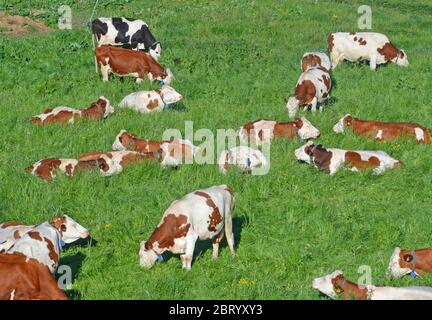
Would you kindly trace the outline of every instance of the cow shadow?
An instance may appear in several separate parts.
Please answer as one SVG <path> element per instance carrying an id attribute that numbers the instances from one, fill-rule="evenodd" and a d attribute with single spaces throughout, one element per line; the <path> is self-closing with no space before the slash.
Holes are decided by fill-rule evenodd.
<path id="1" fill-rule="evenodd" d="M 71 256 L 67 256 L 60 259 L 58 268 L 55 275 L 56 281 L 63 283 L 65 281 L 71 281 L 71 285 L 78 276 L 81 270 L 82 264 L 86 257 L 86 255 L 80 252 L 79 252 Z M 81 294 L 79 291 L 72 289 L 63 290 L 68 297 L 68 298 L 73 300 L 81 298 Z M 68 274 L 70 271 L 70 279 L 65 278 Z"/>
<path id="2" fill-rule="evenodd" d="M 93 247 L 97 246 L 98 242 L 98 241 L 90 237 L 89 237 L 82 239 L 77 239 L 79 240 L 72 242 L 74 243 L 67 244 L 66 243 L 62 250 L 66 250 L 70 248 L 71 247 L 81 247 L 79 248 L 89 247 L 87 246 Z"/>
<path id="3" fill-rule="evenodd" d="M 241 235 L 242 227 L 246 221 L 246 219 L 243 215 L 239 217 L 233 217 L 233 226 L 234 242 L 234 246 L 236 250 L 239 246 L 241 241 Z M 212 240 L 198 240 L 195 246 L 194 255 L 192 263 L 196 260 L 196 258 L 204 254 L 209 250 L 212 250 Z M 228 244 L 225 236 L 221 243 L 219 249 L 219 254 L 221 254 L 221 251 L 228 248 Z M 164 258 L 166 261 L 170 259 L 174 256 L 179 256 L 168 252 L 163 254 Z"/>
<path id="4" fill-rule="evenodd" d="M 172 104 L 167 107 L 167 109 L 179 112 L 187 112 L 187 108 L 186 107 L 183 103 L 184 102 L 179 102 Z"/>

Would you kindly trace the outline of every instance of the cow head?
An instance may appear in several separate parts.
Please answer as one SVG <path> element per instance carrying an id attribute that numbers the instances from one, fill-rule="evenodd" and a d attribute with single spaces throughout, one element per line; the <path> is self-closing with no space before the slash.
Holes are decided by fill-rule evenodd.
<path id="1" fill-rule="evenodd" d="M 398 246 L 394 250 L 389 262 L 388 270 L 388 274 L 395 278 L 400 278 L 412 272 L 413 262 L 413 257 L 411 253 L 401 254 L 401 250 Z"/>
<path id="2" fill-rule="evenodd" d="M 174 80 L 174 76 L 171 70 L 169 68 L 165 70 L 166 76 L 164 78 L 160 79 L 157 79 L 163 82 L 165 84 L 172 84 L 170 83 Z"/>
<path id="3" fill-rule="evenodd" d="M 123 168 L 120 164 L 112 160 L 111 158 L 104 154 L 103 154 L 96 160 L 96 164 L 99 169 L 100 174 L 103 176 L 111 176 L 113 175 L 121 172 Z"/>
<path id="4" fill-rule="evenodd" d="M 302 161 L 307 163 L 310 164 L 312 163 L 311 155 L 311 151 L 314 147 L 315 145 L 313 141 L 311 140 L 306 143 L 306 144 L 295 150 L 295 156 L 298 161 Z"/>
<path id="5" fill-rule="evenodd" d="M 104 97 L 102 96 L 101 96 L 96 103 L 96 104 L 100 106 L 104 112 L 103 114 L 103 118 L 107 118 L 110 114 L 114 113 L 114 108 L 110 105 L 110 101 Z"/>
<path id="6" fill-rule="evenodd" d="M 286 107 L 288 110 L 288 115 L 290 118 L 294 117 L 299 107 L 299 103 L 296 97 L 287 97 L 286 99 L 285 97 Z"/>
<path id="7" fill-rule="evenodd" d="M 74 220 L 65 214 L 61 217 L 53 217 L 51 220 L 51 225 L 58 230 L 59 230 L 62 236 L 62 240 L 66 243 L 71 243 L 81 238 L 83 239 L 88 237 L 90 235 L 89 231 L 79 224 Z"/>
<path id="8" fill-rule="evenodd" d="M 122 129 L 118 135 L 116 137 L 114 142 L 112 146 L 112 149 L 116 151 L 120 151 L 127 150 L 131 140 L 132 135 L 128 134 L 126 130 Z"/>
<path id="9" fill-rule="evenodd" d="M 396 58 L 392 59 L 393 62 L 400 66 L 408 66 L 409 64 L 407 56 L 404 50 L 399 50 Z"/>
<path id="10" fill-rule="evenodd" d="M 160 95 L 164 103 L 168 105 L 171 104 L 175 103 L 183 99 L 183 96 L 180 94 L 173 88 L 168 85 L 163 85 L 160 91 Z"/>
<path id="11" fill-rule="evenodd" d="M 160 57 L 161 51 L 161 46 L 159 42 L 157 42 L 150 46 L 149 52 L 150 56 L 157 61 Z"/>
<path id="12" fill-rule="evenodd" d="M 318 290 L 322 293 L 332 298 L 337 298 L 339 291 L 338 293 L 337 289 L 334 284 L 335 280 L 339 278 L 343 279 L 343 272 L 339 270 L 337 270 L 332 273 L 318 278 L 313 279 L 312 284 L 313 288 Z"/>
<path id="13" fill-rule="evenodd" d="M 320 131 L 311 124 L 305 117 L 300 117 L 302 118 L 296 118 L 294 121 L 294 125 L 298 131 L 297 132 L 298 136 L 302 139 L 305 140 L 307 139 L 316 138 L 320 136 Z"/>
<path id="14" fill-rule="evenodd" d="M 146 245 L 146 241 L 142 241 L 140 244 L 139 259 L 140 266 L 145 267 L 149 269 L 152 268 L 155 263 L 158 259 L 158 256 L 154 250 Z"/>
<path id="15" fill-rule="evenodd" d="M 347 114 L 343 117 L 334 125 L 333 130 L 336 133 L 343 133 L 345 128 L 348 127 L 350 127 L 352 124 L 353 119 L 351 115 L 349 114 Z"/>

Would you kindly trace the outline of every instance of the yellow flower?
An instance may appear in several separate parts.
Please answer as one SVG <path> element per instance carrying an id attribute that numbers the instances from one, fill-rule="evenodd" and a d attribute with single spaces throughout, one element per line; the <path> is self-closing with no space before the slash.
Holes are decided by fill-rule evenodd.
<path id="1" fill-rule="evenodd" d="M 242 278 L 244 277 L 240 278 L 239 283 L 241 285 L 251 285 L 255 284 L 255 282 L 247 278 Z"/>

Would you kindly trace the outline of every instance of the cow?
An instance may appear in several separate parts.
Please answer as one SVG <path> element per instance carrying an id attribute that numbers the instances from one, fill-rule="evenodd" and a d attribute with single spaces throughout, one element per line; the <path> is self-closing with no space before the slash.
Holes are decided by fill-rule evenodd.
<path id="1" fill-rule="evenodd" d="M 363 120 L 357 118 L 353 118 L 350 114 L 347 114 L 334 125 L 333 130 L 336 133 L 343 133 L 347 128 L 351 128 L 353 133 L 360 136 L 372 137 L 380 141 L 387 141 L 394 140 L 403 136 L 408 136 L 418 143 L 423 144 L 430 144 L 432 135 L 430 130 L 416 123 L 398 122 L 387 122 Z"/>
<path id="2" fill-rule="evenodd" d="M 35 228 L 37 225 L 26 225 L 16 221 L 9 221 L 0 224 L 0 253 L 6 252 L 14 245 L 16 241 L 22 238 L 26 234 Z M 61 240 L 66 244 L 72 243 L 79 239 L 87 238 L 90 234 L 88 230 L 67 215 L 65 214 L 60 217 L 55 216 L 51 218 L 50 223 L 53 226 L 60 226 L 61 231 Z"/>
<path id="3" fill-rule="evenodd" d="M 51 273 L 55 273 L 58 265 L 61 250 L 67 241 L 69 242 L 74 241 L 79 238 L 86 238 L 89 236 L 89 232 L 82 227 L 77 225 L 72 219 L 68 219 L 67 215 L 62 217 L 55 217 L 33 228 L 18 239 L 13 244 L 5 253 L 20 253 L 30 258 L 33 258 L 37 260 L 48 267 Z"/>
<path id="4" fill-rule="evenodd" d="M 261 119 L 250 122 L 242 126 L 238 131 L 239 140 L 243 143 L 252 143 L 258 146 L 265 143 L 269 143 L 276 138 L 287 138 L 294 139 L 298 137 L 303 140 L 312 138 L 316 138 L 320 136 L 320 131 L 311 124 L 304 116 L 300 118 L 295 118 L 294 121 L 288 122 L 280 122 Z M 266 130 L 268 130 L 268 137 L 265 130 Z"/>
<path id="5" fill-rule="evenodd" d="M 303 56 L 300 63 L 301 71 L 304 72 L 311 68 L 317 67 L 321 67 L 325 69 L 329 72 L 331 71 L 331 64 L 330 59 L 327 54 L 320 52 L 306 52 Z"/>
<path id="6" fill-rule="evenodd" d="M 141 91 L 132 93 L 123 98 L 119 105 L 122 109 L 124 107 L 132 109 L 141 113 L 146 113 L 158 111 L 161 111 L 169 105 L 177 102 L 183 99 L 183 96 L 180 94 L 173 88 L 167 85 L 163 85 L 160 89 L 157 89 L 149 91 Z"/>
<path id="7" fill-rule="evenodd" d="M 344 60 L 352 61 L 353 62 L 366 60 L 369 61 L 371 70 L 375 70 L 377 65 L 385 64 L 390 61 L 395 63 L 400 66 L 408 66 L 409 64 L 407 56 L 404 50 L 399 49 L 391 43 L 387 36 L 381 33 L 369 32 L 336 32 L 328 35 L 327 42 L 328 49 L 330 56 L 333 69 L 336 68 L 339 63 Z"/>
<path id="8" fill-rule="evenodd" d="M 413 277 L 425 275 L 423 274 L 428 273 L 432 273 L 432 248 L 427 248 L 411 250 L 401 250 L 398 246 L 394 250 L 389 262 L 388 272 L 392 277 L 396 278 L 400 278 L 408 274 L 409 274 Z"/>
<path id="9" fill-rule="evenodd" d="M 234 166 L 244 172 L 249 173 L 253 172 L 258 169 L 265 169 L 269 167 L 269 163 L 264 155 L 261 151 L 245 146 L 238 146 L 223 151 L 220 156 L 218 162 L 220 171 L 225 175 L 230 167 Z"/>
<path id="10" fill-rule="evenodd" d="M 393 287 L 370 285 L 362 286 L 350 281 L 345 278 L 341 270 L 337 270 L 323 277 L 315 278 L 312 282 L 312 287 L 318 290 L 322 293 L 334 299 L 342 298 L 343 300 L 347 300 L 351 298 L 359 300 L 432 300 L 432 287 L 426 287 L 415 286 L 407 287 Z"/>
<path id="11" fill-rule="evenodd" d="M 113 150 L 123 151 L 124 150 L 130 150 L 142 153 L 159 153 L 162 166 L 177 166 L 183 162 L 192 163 L 195 155 L 198 153 L 199 148 L 191 143 L 189 140 L 175 139 L 170 141 L 166 140 L 153 140 L 141 139 L 134 135 L 127 132 L 126 130 L 122 129 L 116 137 L 112 147 Z"/>
<path id="12" fill-rule="evenodd" d="M 127 76 L 135 77 L 137 84 L 147 78 L 151 81 L 158 81 L 164 84 L 169 84 L 173 81 L 174 77 L 170 69 L 165 69 L 152 58 L 144 52 L 103 45 L 95 49 L 96 59 L 101 71 L 103 81 L 109 81 L 109 74 L 112 73 L 122 77 Z"/>
<path id="13" fill-rule="evenodd" d="M 389 169 L 402 167 L 403 165 L 400 161 L 393 158 L 384 151 L 369 151 L 359 150 L 351 151 L 333 148 L 325 148 L 320 144 L 316 145 L 313 141 L 309 140 L 306 144 L 295 150 L 295 156 L 297 160 L 312 164 L 320 170 L 330 174 L 331 175 L 335 174 L 340 168 L 344 166 L 354 171 L 369 169 L 373 169 L 373 174 L 380 174 Z"/>
<path id="14" fill-rule="evenodd" d="M 0 254 L 0 300 L 67 300 L 67 296 L 59 287 L 47 266 L 34 259 L 18 253 L 16 254 Z"/>
<path id="15" fill-rule="evenodd" d="M 313 67 L 308 69 L 300 75 L 296 85 L 294 96 L 285 98 L 286 106 L 288 110 L 288 117 L 294 117 L 299 107 L 303 108 L 303 111 L 307 109 L 310 104 L 311 108 L 311 111 L 315 113 L 318 103 L 322 104 L 328 99 L 332 84 L 330 72 L 326 69 L 320 66 L 321 67 Z M 319 111 L 323 111 L 323 106 L 321 106 Z"/>
<path id="16" fill-rule="evenodd" d="M 81 161 L 96 161 L 108 157 L 112 162 L 115 169 L 115 174 L 120 173 L 123 169 L 125 167 L 135 163 L 141 162 L 147 159 L 151 160 L 155 159 L 159 160 L 160 156 L 160 152 L 153 152 L 143 153 L 132 151 L 123 150 L 125 151 L 94 152 L 88 152 L 80 154 L 78 159 Z"/>
<path id="17" fill-rule="evenodd" d="M 48 109 L 43 113 L 32 117 L 32 122 L 37 125 L 42 125 L 54 123 L 70 124 L 74 123 L 77 119 L 85 119 L 96 120 L 100 121 L 106 119 L 110 114 L 114 113 L 114 108 L 110 104 L 109 100 L 102 96 L 96 101 L 92 103 L 90 107 L 81 110 L 68 107 L 69 106 L 59 106 L 54 108 Z"/>
<path id="18" fill-rule="evenodd" d="M 232 211 L 235 205 L 235 196 L 230 186 L 226 185 L 220 185 L 194 191 L 186 195 L 179 200 L 174 201 L 164 213 L 160 222 L 147 241 L 140 242 L 139 259 L 140 265 L 144 267 L 150 268 L 154 265 L 156 261 L 163 261 L 162 254 L 167 251 L 176 254 L 180 254 L 183 269 L 190 270 L 196 241 L 211 239 L 213 242 L 213 258 L 218 258 L 219 246 L 225 233 L 232 256 L 235 255 L 234 242 L 234 237 L 232 229 Z"/>
<path id="19" fill-rule="evenodd" d="M 120 46 L 128 45 L 134 49 L 142 49 L 149 52 L 150 56 L 157 61 L 159 59 L 161 52 L 161 45 L 154 37 L 150 31 L 147 24 L 143 20 L 135 19 L 130 19 L 122 17 L 115 17 L 109 18 L 101 17 L 92 21 L 92 31 L 94 36 L 97 41 L 97 46 L 107 45 Z"/>
<path id="20" fill-rule="evenodd" d="M 78 172 L 80 172 L 94 169 L 98 169 L 100 174 L 103 176 L 110 176 L 118 172 L 119 169 L 108 156 L 102 156 L 94 160 L 83 160 L 59 158 L 49 158 L 38 161 L 26 168 L 26 171 L 48 182 L 52 182 L 56 176 L 56 171 L 60 171 L 69 177 L 73 177 Z"/>

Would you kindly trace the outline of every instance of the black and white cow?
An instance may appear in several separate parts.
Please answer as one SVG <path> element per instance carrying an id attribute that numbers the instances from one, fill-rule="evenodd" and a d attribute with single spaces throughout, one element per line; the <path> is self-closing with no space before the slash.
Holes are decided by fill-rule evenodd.
<path id="1" fill-rule="evenodd" d="M 156 61 L 160 57 L 161 49 L 160 43 L 156 40 L 150 31 L 147 24 L 143 20 L 135 19 L 129 19 L 122 17 L 102 18 L 93 19 L 92 26 L 92 31 L 97 41 L 97 46 L 108 45 L 121 46 L 128 45 L 133 49 L 142 49 L 149 52 L 149 53 Z"/>

